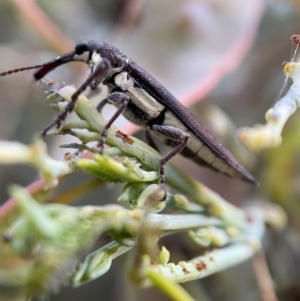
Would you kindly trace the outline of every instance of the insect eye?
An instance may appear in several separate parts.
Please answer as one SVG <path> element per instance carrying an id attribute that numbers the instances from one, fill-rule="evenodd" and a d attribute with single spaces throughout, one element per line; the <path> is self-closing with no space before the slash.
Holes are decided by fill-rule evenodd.
<path id="1" fill-rule="evenodd" d="M 80 41 L 80 43 L 79 41 L 75 47 L 75 53 L 78 55 L 80 55 L 87 51 L 88 51 L 89 46 L 87 42 L 85 41 Z"/>

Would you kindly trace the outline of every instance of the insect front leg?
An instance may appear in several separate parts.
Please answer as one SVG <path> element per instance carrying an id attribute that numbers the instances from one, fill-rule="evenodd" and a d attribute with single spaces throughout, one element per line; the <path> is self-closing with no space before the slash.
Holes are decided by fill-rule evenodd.
<path id="1" fill-rule="evenodd" d="M 88 86 L 91 86 L 95 79 L 96 77 L 97 81 L 97 82 L 101 79 L 103 81 L 109 72 L 111 68 L 111 65 L 109 61 L 105 59 L 103 59 L 96 67 L 94 73 L 92 73 L 74 93 L 71 97 L 71 100 L 67 105 L 64 111 L 60 113 L 54 121 L 42 131 L 42 136 L 45 140 L 45 137 L 48 131 L 55 125 L 58 129 L 65 120 L 68 114 L 72 112 L 75 108 L 76 102 L 80 94 L 85 91 Z"/>
<path id="2" fill-rule="evenodd" d="M 106 124 L 101 134 L 98 144 L 100 154 L 103 154 L 104 146 L 105 141 L 108 134 L 108 131 L 110 127 L 113 123 L 122 113 L 128 104 L 129 98 L 125 93 L 121 92 L 114 92 L 110 94 L 109 94 L 107 98 L 102 101 L 97 107 L 97 111 L 101 112 L 103 108 L 107 103 L 115 105 L 118 109 Z"/>
<path id="3" fill-rule="evenodd" d="M 161 158 L 160 163 L 160 170 L 159 168 L 160 176 L 160 184 L 164 190 L 165 191 L 165 195 L 164 199 L 166 198 L 165 177 L 165 165 L 175 156 L 179 153 L 187 146 L 189 139 L 189 133 L 188 133 L 183 130 L 173 127 L 169 126 L 157 125 L 153 125 L 149 128 L 157 134 L 166 138 L 173 141 L 178 141 L 179 143 L 178 145 L 163 157 Z"/>

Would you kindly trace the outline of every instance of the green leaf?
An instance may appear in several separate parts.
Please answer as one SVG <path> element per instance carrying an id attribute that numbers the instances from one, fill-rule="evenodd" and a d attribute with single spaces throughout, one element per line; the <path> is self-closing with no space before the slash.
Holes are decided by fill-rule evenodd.
<path id="1" fill-rule="evenodd" d="M 77 162 L 77 164 L 81 169 L 94 175 L 108 182 L 118 183 L 129 182 L 147 182 L 152 181 L 158 178 L 157 172 L 151 171 L 146 171 L 141 169 L 137 163 L 134 163 L 127 158 L 121 163 L 115 160 L 108 156 L 104 155 L 95 155 L 94 159 L 82 159 Z"/>

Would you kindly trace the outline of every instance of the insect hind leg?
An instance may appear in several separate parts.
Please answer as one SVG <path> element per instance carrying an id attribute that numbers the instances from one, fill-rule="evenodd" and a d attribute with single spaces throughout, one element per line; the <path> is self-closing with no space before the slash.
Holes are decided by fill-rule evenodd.
<path id="1" fill-rule="evenodd" d="M 178 141 L 179 143 L 177 146 L 164 156 L 162 158 L 161 157 L 159 170 L 160 174 L 160 184 L 163 189 L 165 193 L 164 199 L 163 200 L 167 197 L 167 193 L 165 185 L 165 166 L 170 160 L 184 149 L 187 146 L 189 139 L 190 134 L 185 131 L 174 127 L 169 126 L 157 125 L 152 125 L 150 129 L 157 134 L 171 140 Z"/>
<path id="2" fill-rule="evenodd" d="M 157 151 L 157 152 L 161 153 L 157 145 L 153 139 L 149 131 L 146 130 L 145 132 L 145 136 L 147 144 Z"/>

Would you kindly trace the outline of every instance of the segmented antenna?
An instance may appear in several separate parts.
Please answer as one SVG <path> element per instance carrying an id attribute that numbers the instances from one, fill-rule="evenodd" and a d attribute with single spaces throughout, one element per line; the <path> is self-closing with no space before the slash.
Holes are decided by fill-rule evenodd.
<path id="1" fill-rule="evenodd" d="M 29 70 L 40 68 L 46 65 L 44 64 L 40 65 L 38 65 L 26 67 L 15 69 L 10 70 L 0 73 L 0 76 L 4 76 L 24 71 Z"/>

